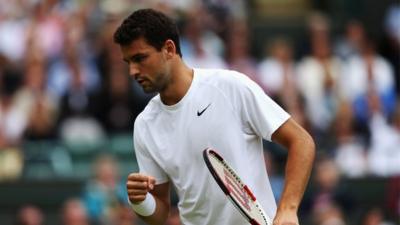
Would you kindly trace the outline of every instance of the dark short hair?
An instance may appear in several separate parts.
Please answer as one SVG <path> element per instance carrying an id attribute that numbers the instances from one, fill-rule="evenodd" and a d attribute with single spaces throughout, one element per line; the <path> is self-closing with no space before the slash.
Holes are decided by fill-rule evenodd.
<path id="1" fill-rule="evenodd" d="M 144 37 L 147 42 L 158 50 L 161 50 L 166 40 L 171 39 L 175 44 L 177 53 L 182 56 L 180 47 L 179 38 L 179 34 L 177 26 L 174 21 L 162 13 L 152 9 L 142 9 L 134 12 L 123 21 L 114 34 L 114 42 L 120 45 L 129 45 L 133 41 L 138 39 Z"/>

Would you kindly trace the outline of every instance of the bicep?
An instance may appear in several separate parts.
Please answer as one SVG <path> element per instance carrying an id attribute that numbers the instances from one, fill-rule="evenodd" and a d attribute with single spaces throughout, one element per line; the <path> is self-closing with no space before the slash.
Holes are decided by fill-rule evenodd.
<path id="1" fill-rule="evenodd" d="M 297 143 L 300 142 L 309 142 L 313 140 L 306 130 L 299 125 L 296 121 L 291 118 L 290 118 L 280 126 L 272 135 L 272 141 L 276 143 L 280 144 L 289 149 L 292 145 Z"/>

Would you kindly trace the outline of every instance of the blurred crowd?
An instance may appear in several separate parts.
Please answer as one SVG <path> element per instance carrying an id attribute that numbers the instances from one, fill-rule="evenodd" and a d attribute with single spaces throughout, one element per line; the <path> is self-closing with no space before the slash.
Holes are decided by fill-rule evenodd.
<path id="1" fill-rule="evenodd" d="M 381 177 L 393 179 L 391 195 L 394 199 L 388 209 L 370 208 L 358 225 L 384 225 L 384 215 L 389 209 L 393 215 L 400 216 L 400 100 L 400 4 L 394 4 L 386 9 L 384 19 L 381 24 L 383 32 L 378 35 L 370 33 L 367 25 L 356 18 L 350 18 L 341 29 L 333 30 L 331 18 L 321 12 L 310 13 L 304 22 L 305 36 L 300 41 L 282 33 L 268 39 L 263 46 L 252 46 L 252 31 L 249 22 L 248 3 L 243 0 L 164 1 L 156 0 L 18 0 L 12 1 L 0 0 L 0 181 L 19 177 L 23 169 L 25 150 L 22 143 L 28 141 L 56 140 L 66 143 L 97 143 L 112 134 L 131 134 L 134 119 L 152 96 L 143 93 L 140 87 L 129 77 L 127 67 L 122 60 L 118 46 L 113 43 L 112 35 L 122 19 L 135 9 L 151 7 L 161 10 L 178 21 L 181 37 L 181 48 L 185 62 L 192 67 L 233 69 L 244 73 L 260 85 L 266 93 L 290 113 L 295 120 L 308 129 L 317 142 L 318 156 L 313 180 L 318 187 L 308 204 L 310 208 L 305 212 L 313 216 L 312 222 L 317 225 L 346 224 L 346 215 L 354 205 L 344 191 L 336 187 L 341 178 L 354 179 L 368 177 Z M 66 201 L 61 211 L 63 224 L 68 225 L 101 224 L 140 224 L 127 205 L 123 181 L 118 178 L 114 160 L 109 157 L 100 157 L 94 180 L 87 183 L 83 197 Z M 32 205 L 26 205 L 18 213 L 18 224 L 44 224 L 43 211 Z M 279 177 L 272 180 L 278 200 L 282 181 Z M 178 213 L 175 208 L 169 225 L 179 225 Z M 255 48 L 262 54 L 255 58 Z M 266 161 L 274 157 L 267 155 Z"/>

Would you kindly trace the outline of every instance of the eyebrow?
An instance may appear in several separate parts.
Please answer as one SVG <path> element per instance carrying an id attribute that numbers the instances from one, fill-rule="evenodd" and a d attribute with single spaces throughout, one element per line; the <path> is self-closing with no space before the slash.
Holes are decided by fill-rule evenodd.
<path id="1" fill-rule="evenodd" d="M 138 61 L 140 59 L 149 55 L 148 53 L 137 53 L 137 54 L 130 56 L 127 58 L 123 58 L 123 62 L 124 61 L 128 63 L 130 61 Z"/>

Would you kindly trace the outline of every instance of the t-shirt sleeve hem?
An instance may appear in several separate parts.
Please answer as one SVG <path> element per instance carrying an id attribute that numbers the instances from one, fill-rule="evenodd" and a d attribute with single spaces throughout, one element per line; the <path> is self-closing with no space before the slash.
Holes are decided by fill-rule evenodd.
<path id="1" fill-rule="evenodd" d="M 272 135 L 287 121 L 291 118 L 290 114 L 286 113 L 285 113 L 286 114 L 285 116 L 281 118 L 280 122 L 276 123 L 271 127 L 271 131 L 269 135 L 266 137 L 265 137 L 267 141 L 272 141 Z"/>
<path id="2" fill-rule="evenodd" d="M 167 178 L 156 178 L 156 183 L 154 184 L 158 185 L 163 184 L 169 182 L 169 179 Z"/>

